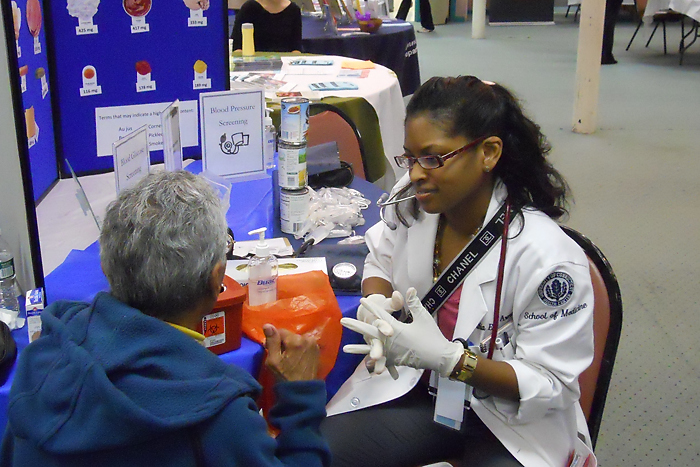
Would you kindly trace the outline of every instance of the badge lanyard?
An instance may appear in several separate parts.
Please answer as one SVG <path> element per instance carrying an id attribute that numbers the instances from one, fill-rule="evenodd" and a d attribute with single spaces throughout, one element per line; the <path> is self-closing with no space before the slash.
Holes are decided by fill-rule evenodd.
<path id="1" fill-rule="evenodd" d="M 507 239 L 507 234 L 510 221 L 510 201 L 506 201 L 485 226 L 477 235 L 446 268 L 422 300 L 422 304 L 431 314 L 435 314 L 491 249 L 502 236 Z M 496 315 L 500 310 L 500 299 L 507 241 L 503 241 L 501 245 L 501 256 L 499 262 L 499 271 L 495 305 Z M 503 227 L 498 226 L 503 223 Z"/>
<path id="2" fill-rule="evenodd" d="M 445 378 L 439 377 L 437 383 L 439 389 L 436 395 L 434 421 L 453 429 L 460 430 L 462 424 L 464 401 L 469 399 L 471 388 L 463 383 Z M 492 327 L 491 341 L 489 346 L 488 359 L 492 357 L 498 331 L 497 326 L 499 321 L 502 289 L 506 257 L 508 233 L 510 221 L 510 204 L 507 199 L 503 206 L 486 227 L 496 227 L 496 223 L 503 222 L 503 227 L 501 232 L 496 231 L 493 240 L 488 246 L 486 251 L 490 250 L 498 237 L 502 236 L 501 246 L 498 270 L 494 309 L 494 319 Z M 462 257 L 467 257 L 472 241 L 459 256 L 457 260 L 453 261 L 426 296 L 424 300 L 428 299 L 442 279 L 454 268 L 455 264 L 460 264 Z M 452 283 L 450 293 L 444 293 L 445 299 L 434 308 L 435 312 L 463 281 L 479 261 L 474 261 L 468 271 L 463 271 L 461 277 Z M 478 238 L 483 238 L 485 234 L 480 234 Z"/>

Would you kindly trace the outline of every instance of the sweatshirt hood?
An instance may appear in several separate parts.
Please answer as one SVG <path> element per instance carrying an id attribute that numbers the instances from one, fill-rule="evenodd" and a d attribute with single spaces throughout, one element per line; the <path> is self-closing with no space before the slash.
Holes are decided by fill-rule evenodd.
<path id="1" fill-rule="evenodd" d="M 99 293 L 92 304 L 61 301 L 51 304 L 42 314 L 42 336 L 21 353 L 15 378 L 11 391 L 8 418 L 16 437 L 34 440 L 45 451 L 61 454 L 106 449 L 137 443 L 207 420 L 217 414 L 232 400 L 243 395 L 257 396 L 261 387 L 248 373 L 237 367 L 228 365 L 193 339 L 164 322 L 146 315 L 105 293 Z"/>

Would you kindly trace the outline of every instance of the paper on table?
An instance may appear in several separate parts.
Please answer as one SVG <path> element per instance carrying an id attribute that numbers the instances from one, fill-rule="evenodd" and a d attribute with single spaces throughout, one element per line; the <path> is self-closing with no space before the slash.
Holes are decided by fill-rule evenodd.
<path id="1" fill-rule="evenodd" d="M 347 60 L 342 62 L 341 68 L 348 69 L 374 69 L 375 65 L 372 61 L 368 60 L 364 61 L 356 60 Z"/>
<path id="2" fill-rule="evenodd" d="M 270 253 L 279 256 L 288 256 L 293 254 L 293 248 L 286 237 L 267 239 L 265 239 L 270 248 Z M 233 255 L 243 257 L 255 253 L 255 248 L 259 241 L 257 240 L 250 240 L 248 241 L 236 241 L 234 244 Z"/>
<path id="3" fill-rule="evenodd" d="M 317 270 L 321 271 L 327 274 L 327 265 L 325 257 L 310 257 L 306 258 L 284 258 L 279 260 L 278 275 L 297 274 Z M 248 275 L 247 260 L 228 260 L 225 274 L 236 281 L 243 286 L 247 285 L 248 281 Z"/>
<path id="4" fill-rule="evenodd" d="M 355 70 L 345 69 L 341 69 L 337 76 L 340 77 L 368 78 L 370 71 L 369 69 Z"/>
<path id="5" fill-rule="evenodd" d="M 331 75 L 335 73 L 338 67 L 332 66 L 311 66 L 297 65 L 295 66 L 287 66 L 282 69 L 282 72 L 287 75 Z"/>

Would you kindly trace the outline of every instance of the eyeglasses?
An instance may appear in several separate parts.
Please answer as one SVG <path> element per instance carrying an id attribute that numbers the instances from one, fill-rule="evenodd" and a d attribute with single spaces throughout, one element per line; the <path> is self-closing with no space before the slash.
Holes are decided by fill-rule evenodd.
<path id="1" fill-rule="evenodd" d="M 442 167 L 445 161 L 474 147 L 481 143 L 487 137 L 480 137 L 460 148 L 443 155 L 410 156 L 406 154 L 394 157 L 396 164 L 401 168 L 411 169 L 416 162 L 424 169 L 430 170 Z"/>

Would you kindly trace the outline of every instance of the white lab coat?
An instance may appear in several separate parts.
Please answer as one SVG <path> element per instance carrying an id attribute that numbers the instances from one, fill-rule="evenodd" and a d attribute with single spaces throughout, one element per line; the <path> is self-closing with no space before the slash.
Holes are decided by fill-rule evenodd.
<path id="1" fill-rule="evenodd" d="M 524 210 L 524 227 L 521 216 L 511 220 L 502 294 L 501 323 L 512 314 L 515 329 L 511 342 L 513 354 L 506 358 L 496 350 L 493 359 L 506 361 L 516 371 L 521 399 L 518 403 L 494 397 L 479 400 L 471 397 L 472 409 L 524 467 L 563 467 L 576 442 L 577 430 L 589 438 L 578 400 L 580 395 L 578 377 L 593 361 L 593 294 L 587 256 L 548 216 L 538 211 Z M 422 213 L 408 228 L 397 221 L 393 207 L 384 213 L 399 226 L 394 232 L 381 222 L 369 229 L 365 237 L 370 251 L 364 267 L 364 277 L 381 277 L 391 282 L 395 289 L 403 293 L 411 286 L 416 288 L 419 296 L 424 296 L 432 285 L 433 248 L 439 215 Z M 477 343 L 488 336 L 492 325 L 500 248 L 499 241 L 467 277 L 463 283 L 454 335 Z M 380 375 L 370 375 L 362 362 L 329 403 L 326 409 L 329 416 L 368 407 L 395 399 L 412 390 L 423 371 L 399 366 L 399 379 L 395 381 L 385 372 Z M 540 285 L 552 273 L 561 273 L 573 281 L 572 294 L 562 306 L 548 305 L 540 298 Z M 507 195 L 506 186 L 499 182 L 494 190 L 486 216 L 487 221 L 497 211 Z M 401 187 L 408 181 L 405 176 L 396 186 Z"/>

